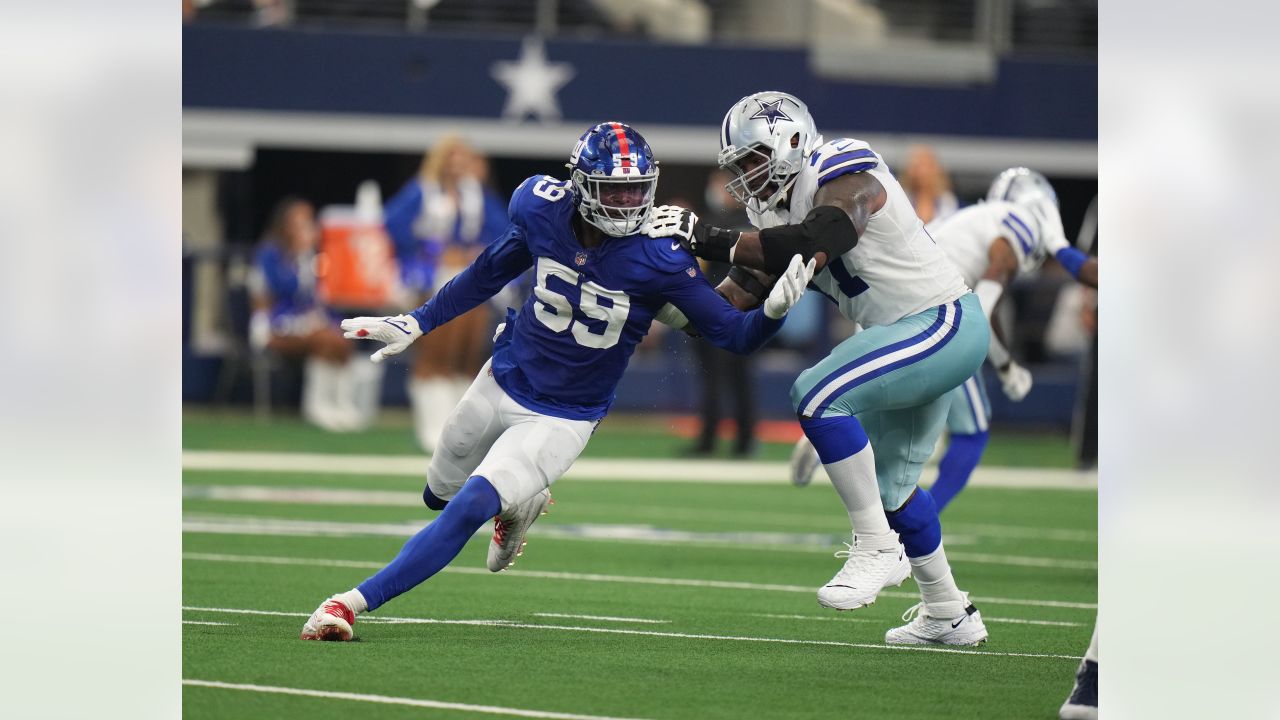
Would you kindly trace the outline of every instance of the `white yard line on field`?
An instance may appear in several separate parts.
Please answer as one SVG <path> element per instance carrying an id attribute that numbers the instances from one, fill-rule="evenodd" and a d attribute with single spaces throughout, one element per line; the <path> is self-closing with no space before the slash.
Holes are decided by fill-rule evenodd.
<path id="1" fill-rule="evenodd" d="M 794 552 L 823 552 L 839 545 L 842 537 L 819 533 L 747 532 L 701 532 L 656 528 L 645 525 L 583 524 L 539 524 L 529 531 L 531 538 L 576 541 L 605 541 L 718 548 L 772 550 Z M 412 536 L 428 524 L 423 522 L 373 523 L 304 520 L 248 516 L 203 514 L 184 516 L 183 531 L 190 533 L 246 535 L 280 535 L 306 537 Z M 1078 570 L 1097 570 L 1097 561 L 979 553 L 952 552 L 948 556 L 953 560 L 982 564 Z M 489 535 L 488 528 L 477 529 L 477 535 Z"/>
<path id="2" fill-rule="evenodd" d="M 573 614 L 542 612 L 533 612 L 533 616 L 541 617 L 594 620 L 609 622 L 615 622 L 649 624 L 668 624 L 672 622 L 671 620 L 605 616 Z"/>
<path id="3" fill-rule="evenodd" d="M 208 621 L 204 621 L 182 620 L 182 624 L 187 625 L 221 626 L 230 626 L 235 625 L 232 623 L 216 622 Z"/>
<path id="4" fill-rule="evenodd" d="M 650 585 L 709 588 L 735 590 L 814 593 L 815 587 L 807 586 L 676 578 L 647 577 L 512 569 L 504 571 L 502 575 L 511 577 Z M 184 553 L 183 558 L 187 560 L 216 562 L 336 567 L 380 570 L 387 563 L 381 562 L 202 553 Z M 1097 604 L 1065 601 L 1003 598 L 973 595 L 972 600 L 980 603 L 1090 610 L 1097 610 Z M 494 575 L 485 568 L 450 566 L 441 572 L 456 574 Z M 917 592 L 881 591 L 880 596 L 919 600 Z"/>
<path id="5" fill-rule="evenodd" d="M 310 487 L 267 486 L 200 484 L 184 484 L 182 492 L 184 498 L 227 502 L 270 503 L 301 505 L 325 505 L 423 508 L 422 496 L 416 492 Z M 969 536 L 1002 538 L 1048 540 L 1097 544 L 1097 533 L 1093 530 L 1086 530 L 989 524 L 961 524 L 949 524 L 945 530 L 966 536 L 962 539 L 972 540 Z M 812 523 L 813 517 L 801 515 L 784 515 L 759 511 L 751 514 L 755 517 L 799 523 Z M 668 519 L 679 515 L 678 508 L 649 507 L 644 509 Z M 703 511 L 690 509 L 692 513 L 683 518 L 701 518 Z M 948 534 L 948 543 L 954 545 L 956 536 Z M 740 511 L 734 510 L 734 517 L 745 515 Z M 627 510 L 636 511 L 637 506 L 629 506 Z"/>
<path id="6" fill-rule="evenodd" d="M 846 613 L 842 613 L 838 616 L 824 617 L 807 615 L 791 614 L 755 613 L 748 613 L 750 616 L 763 618 L 774 619 L 814 620 L 823 621 L 854 622 L 870 623 L 878 621 L 867 618 L 857 617 L 851 616 Z"/>
<path id="7" fill-rule="evenodd" d="M 182 467 L 189 470 L 210 470 L 406 476 L 424 477 L 430 460 L 425 456 L 349 455 L 336 454 L 208 451 L 185 450 L 182 454 Z M 782 462 L 740 462 L 703 460 L 586 459 L 577 460 L 564 477 L 571 480 L 757 484 L 785 484 L 788 476 L 787 464 Z M 979 467 L 968 482 L 970 486 L 1097 490 L 1097 472 L 1059 469 Z"/>
<path id="8" fill-rule="evenodd" d="M 1050 654 L 997 652 L 935 647 L 895 645 L 783 638 L 666 632 L 630 629 L 551 625 L 485 620 L 451 620 L 424 618 L 395 618 L 389 622 L 483 626 L 505 629 L 528 629 L 628 635 L 665 638 L 744 642 L 854 648 L 894 651 L 908 651 L 1003 657 L 1066 659 L 1078 662 L 1081 658 L 1077 656 Z M 230 608 L 188 607 L 184 605 L 183 610 L 198 612 L 236 613 L 298 617 L 309 617 L 308 613 L 300 612 L 261 611 Z"/>
<path id="9" fill-rule="evenodd" d="M 271 686 L 231 683 L 193 679 L 182 679 L 182 685 L 209 688 L 343 700 L 372 703 L 385 704 L 510 716 L 559 720 L 633 720 L 626 718 L 533 710 L 496 706 L 478 705 L 413 698 Z"/>

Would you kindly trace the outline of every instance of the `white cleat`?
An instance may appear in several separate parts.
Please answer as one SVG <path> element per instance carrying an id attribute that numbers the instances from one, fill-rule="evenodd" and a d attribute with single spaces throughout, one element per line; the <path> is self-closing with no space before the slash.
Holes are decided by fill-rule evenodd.
<path id="1" fill-rule="evenodd" d="M 911 573 L 910 563 L 896 533 L 890 533 L 892 545 L 883 549 L 867 548 L 866 543 L 869 538 L 854 534 L 852 545 L 845 543 L 848 550 L 835 552 L 835 556 L 847 558 L 844 565 L 828 584 L 818 590 L 818 602 L 822 606 L 838 610 L 852 610 L 872 604 L 882 589 L 891 586 L 900 586 Z M 877 545 L 884 545 L 887 539 L 875 538 Z"/>
<path id="2" fill-rule="evenodd" d="M 530 499 L 494 517 L 494 532 L 488 549 L 487 566 L 490 571 L 499 572 L 513 565 L 516 558 L 523 554 L 526 534 L 529 528 L 539 516 L 546 513 L 552 499 L 548 489 L 544 489 Z"/>
<path id="3" fill-rule="evenodd" d="M 335 596 L 327 600 L 315 611 L 304 625 L 301 634 L 301 640 L 348 641 L 352 639 L 355 614 L 353 610 Z"/>
<path id="4" fill-rule="evenodd" d="M 933 608 L 922 602 L 907 610 L 901 618 L 908 624 L 886 631 L 885 643 L 895 645 L 913 645 L 936 644 L 963 646 L 975 646 L 987 642 L 988 633 L 976 607 L 968 602 L 967 595 L 964 601 L 943 603 Z"/>
<path id="5" fill-rule="evenodd" d="M 817 452 L 807 436 L 802 436 L 797 442 L 792 451 L 789 462 L 789 470 L 791 483 L 798 487 L 804 487 L 811 483 L 821 462 Z"/>

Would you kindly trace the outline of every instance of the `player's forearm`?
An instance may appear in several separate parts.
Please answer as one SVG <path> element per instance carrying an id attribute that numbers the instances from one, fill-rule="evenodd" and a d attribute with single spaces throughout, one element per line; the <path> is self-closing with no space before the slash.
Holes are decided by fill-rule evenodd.
<path id="1" fill-rule="evenodd" d="M 1079 281 L 1089 287 L 1096 289 L 1098 288 L 1098 261 L 1096 257 L 1090 257 L 1081 267 L 1080 272 L 1078 277 Z"/>
<path id="2" fill-rule="evenodd" d="M 719 332 L 703 333 L 707 339 L 722 349 L 738 354 L 749 354 L 759 349 L 782 327 L 785 318 L 775 320 L 765 315 L 762 309 L 758 308 L 745 313 L 739 313 L 735 322 L 719 326 Z"/>
<path id="3" fill-rule="evenodd" d="M 1082 283 L 1090 287 L 1097 288 L 1098 276 L 1097 258 L 1087 256 L 1078 249 L 1071 247 L 1064 247 L 1057 250 L 1054 254 L 1055 259 L 1074 277 Z"/>
<path id="4" fill-rule="evenodd" d="M 750 269 L 736 264 L 729 272 L 728 277 L 717 286 L 716 290 L 735 307 L 742 311 L 750 310 L 760 305 L 768 294 L 774 278 L 758 270 Z"/>
<path id="5" fill-rule="evenodd" d="M 479 278 L 473 266 L 462 271 L 443 286 L 425 303 L 410 313 L 417 321 L 424 334 L 440 326 L 478 306 L 497 293 L 506 283 L 499 284 L 495 287 Z"/>
<path id="6" fill-rule="evenodd" d="M 666 298 L 684 313 L 692 324 L 708 341 L 728 351 L 745 354 L 756 350 L 777 332 L 783 321 L 771 319 L 759 308 L 745 312 L 731 299 L 719 294 L 703 281 L 670 288 Z M 739 300 L 746 303 L 746 297 Z"/>
<path id="7" fill-rule="evenodd" d="M 758 232 L 742 232 L 728 254 L 728 260 L 734 264 L 752 268 L 776 275 L 785 271 L 791 258 L 798 253 L 806 260 L 814 258 L 819 271 L 832 258 L 843 254 L 856 245 L 859 233 L 846 208 L 835 205 L 821 205 L 813 209 L 801 223 L 771 227 Z"/>
<path id="8" fill-rule="evenodd" d="M 482 251 L 473 263 L 439 289 L 431 299 L 410 314 L 417 320 L 423 333 L 428 333 L 433 329 L 474 308 L 492 297 L 531 266 L 532 259 L 524 242 L 522 231 L 513 224 L 505 235 Z"/>

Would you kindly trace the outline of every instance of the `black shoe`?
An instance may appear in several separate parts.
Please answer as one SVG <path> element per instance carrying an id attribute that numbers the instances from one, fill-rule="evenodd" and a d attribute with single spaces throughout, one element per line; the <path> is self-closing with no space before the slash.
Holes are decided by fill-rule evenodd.
<path id="1" fill-rule="evenodd" d="M 1084 660 L 1078 669 L 1073 690 L 1070 696 L 1060 709 L 1059 716 L 1060 720 L 1096 720 L 1098 716 L 1098 663 L 1090 660 Z"/>

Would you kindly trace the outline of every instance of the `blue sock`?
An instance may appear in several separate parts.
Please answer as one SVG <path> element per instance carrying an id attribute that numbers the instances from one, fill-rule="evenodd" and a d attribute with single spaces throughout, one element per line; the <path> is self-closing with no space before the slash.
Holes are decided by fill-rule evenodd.
<path id="1" fill-rule="evenodd" d="M 448 501 L 440 498 L 433 493 L 428 485 L 424 485 L 423 498 L 424 502 L 428 508 L 437 511 L 441 511 L 447 506 Z"/>
<path id="2" fill-rule="evenodd" d="M 813 445 L 824 465 L 834 463 L 856 454 L 866 447 L 869 441 L 865 431 L 859 421 L 854 416 L 835 416 L 826 418 L 816 418 L 800 417 L 799 422 L 805 434 Z"/>
<path id="3" fill-rule="evenodd" d="M 501 498 L 488 480 L 480 476 L 472 476 L 435 520 L 408 541 L 394 560 L 377 573 L 360 584 L 357 588 L 367 601 L 369 610 L 374 610 L 388 601 L 425 581 L 452 561 L 477 529 L 501 510 Z"/>
<path id="4" fill-rule="evenodd" d="M 972 434 L 952 434 L 948 448 L 939 465 L 939 475 L 930 490 L 940 514 L 950 502 L 966 485 L 972 473 L 979 463 L 989 438 L 989 432 L 984 431 Z"/>
<path id="5" fill-rule="evenodd" d="M 936 506 L 930 493 L 923 488 L 917 487 L 904 505 L 897 510 L 886 513 L 890 528 L 899 533 L 909 558 L 922 557 L 933 552 L 941 545 L 941 527 Z"/>

